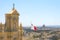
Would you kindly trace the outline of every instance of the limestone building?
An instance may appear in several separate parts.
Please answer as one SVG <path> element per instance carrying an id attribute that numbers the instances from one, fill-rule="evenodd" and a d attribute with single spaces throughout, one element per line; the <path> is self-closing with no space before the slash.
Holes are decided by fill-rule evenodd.
<path id="1" fill-rule="evenodd" d="M 0 23 L 0 40 L 22 40 L 22 25 L 21 23 L 19 27 L 19 14 L 15 8 L 14 9 L 14 5 L 13 3 L 13 7 L 11 11 L 11 12 L 5 14 L 5 24 Z"/>

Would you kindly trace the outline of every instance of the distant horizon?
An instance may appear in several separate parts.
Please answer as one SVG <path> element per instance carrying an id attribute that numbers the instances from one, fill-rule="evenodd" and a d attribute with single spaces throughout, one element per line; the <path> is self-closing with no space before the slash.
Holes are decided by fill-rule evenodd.
<path id="1" fill-rule="evenodd" d="M 52 26 L 56 27 L 60 27 L 60 25 L 45 25 L 45 27 L 52 27 Z M 35 25 L 33 26 L 39 27 L 43 27 L 43 25 L 37 26 L 39 25 Z M 22 26 L 25 27 L 32 27 L 30 26 Z"/>

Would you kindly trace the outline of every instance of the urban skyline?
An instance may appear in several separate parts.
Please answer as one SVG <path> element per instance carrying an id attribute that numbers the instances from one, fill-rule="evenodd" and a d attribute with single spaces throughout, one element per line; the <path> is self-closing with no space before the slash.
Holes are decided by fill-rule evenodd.
<path id="1" fill-rule="evenodd" d="M 15 7 L 18 11 L 20 14 L 20 16 L 19 21 L 23 23 L 21 24 L 24 26 L 30 26 L 32 22 L 35 26 L 36 25 L 40 26 L 44 24 L 47 25 L 60 25 L 60 18 L 59 20 L 60 14 L 60 0 L 8 0 L 10 1 L 5 0 L 1 0 L 0 3 L 0 22 L 5 23 L 5 17 L 4 19 L 5 15 L 3 14 L 5 14 L 10 11 L 11 11 L 12 7 L 13 7 L 13 3 L 15 3 Z"/>

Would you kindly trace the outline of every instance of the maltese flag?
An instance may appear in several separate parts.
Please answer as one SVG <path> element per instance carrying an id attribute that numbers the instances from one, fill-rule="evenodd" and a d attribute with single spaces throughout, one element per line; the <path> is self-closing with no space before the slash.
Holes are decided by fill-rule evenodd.
<path id="1" fill-rule="evenodd" d="M 37 27 L 32 24 L 31 25 L 31 29 L 35 31 L 37 30 Z"/>

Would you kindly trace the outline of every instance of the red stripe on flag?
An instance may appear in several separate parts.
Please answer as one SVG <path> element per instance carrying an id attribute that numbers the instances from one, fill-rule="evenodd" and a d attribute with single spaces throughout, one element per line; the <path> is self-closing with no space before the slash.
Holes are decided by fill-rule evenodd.
<path id="1" fill-rule="evenodd" d="M 35 32 L 37 29 L 37 27 L 35 25 L 34 28 Z"/>

